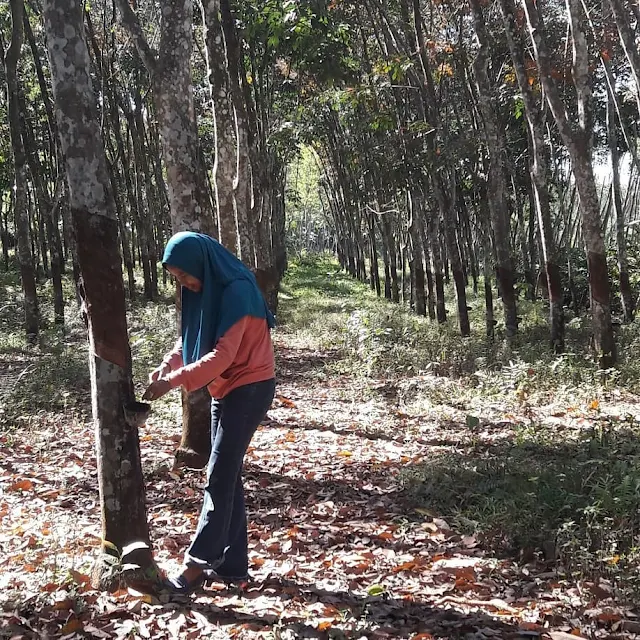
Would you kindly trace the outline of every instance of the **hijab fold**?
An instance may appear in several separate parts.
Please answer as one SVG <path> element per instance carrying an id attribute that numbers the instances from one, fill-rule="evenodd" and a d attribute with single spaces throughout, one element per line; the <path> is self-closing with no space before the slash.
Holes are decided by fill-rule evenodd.
<path id="1" fill-rule="evenodd" d="M 185 365 L 195 362 L 213 349 L 222 335 L 241 318 L 248 316 L 266 319 L 270 328 L 275 327 L 275 320 L 264 299 L 253 274 L 240 260 L 213 238 L 203 234 L 192 232 L 181 232 L 174 235 L 166 246 L 162 262 L 164 266 L 173 266 L 198 279 L 202 284 L 201 292 L 195 293 L 182 286 L 181 332 L 182 336 L 183 360 Z"/>

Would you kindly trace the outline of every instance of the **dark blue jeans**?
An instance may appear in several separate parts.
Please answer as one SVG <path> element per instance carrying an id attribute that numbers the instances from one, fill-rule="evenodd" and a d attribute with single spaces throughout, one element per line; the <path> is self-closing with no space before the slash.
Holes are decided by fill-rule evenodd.
<path id="1" fill-rule="evenodd" d="M 221 576 L 245 576 L 248 570 L 247 524 L 242 477 L 242 467 L 244 456 L 255 431 L 269 409 L 275 393 L 275 379 L 237 387 L 221 400 L 212 400 L 211 414 L 212 422 L 211 426 L 212 450 L 208 465 L 204 501 L 194 539 L 185 556 L 186 566 L 215 570 Z"/>

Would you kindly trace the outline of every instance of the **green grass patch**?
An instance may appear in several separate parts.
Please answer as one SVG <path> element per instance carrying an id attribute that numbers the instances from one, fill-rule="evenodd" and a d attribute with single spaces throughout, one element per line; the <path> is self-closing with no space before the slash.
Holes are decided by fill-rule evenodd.
<path id="1" fill-rule="evenodd" d="M 74 284 L 69 274 L 63 278 L 63 285 L 66 303 L 64 327 L 54 324 L 53 293 L 50 281 L 38 286 L 39 307 L 41 318 L 41 328 L 36 346 L 27 342 L 23 327 L 22 296 L 19 277 L 16 271 L 0 272 L 0 430 L 7 431 L 23 426 L 40 413 L 59 412 L 78 415 L 87 420 L 91 413 L 90 383 L 88 364 L 88 347 L 86 331 L 76 300 Z M 156 302 L 146 303 L 139 294 L 134 301 L 128 301 L 127 309 L 134 379 L 138 395 L 144 390 L 149 372 L 158 365 L 164 355 L 175 344 L 176 326 L 173 286 L 169 280 L 165 286 L 159 281 L 160 295 Z M 153 409 L 156 414 L 165 412 L 171 400 L 157 402 Z"/>
<path id="2" fill-rule="evenodd" d="M 553 564 L 559 561 L 562 568 L 574 578 L 601 576 L 624 580 L 625 590 L 640 587 L 638 564 L 640 558 L 640 426 L 632 420 L 584 431 L 573 437 L 560 436 L 550 428 L 528 427 L 515 432 L 509 442 L 496 446 L 479 446 L 442 457 L 408 471 L 404 477 L 408 494 L 416 503 L 435 511 L 465 533 L 477 535 L 482 543 L 498 552 L 519 556 L 527 562 L 537 556 Z"/>
<path id="3" fill-rule="evenodd" d="M 621 384 L 634 391 L 640 389 L 640 361 L 635 356 L 640 348 L 640 331 L 638 323 L 624 326 L 617 332 L 621 363 L 603 377 L 589 348 L 589 318 L 568 316 L 566 331 L 566 354 L 556 356 L 550 352 L 547 323 L 547 310 L 544 302 L 519 301 L 520 333 L 510 343 L 504 339 L 502 322 L 498 324 L 495 341 L 488 342 L 484 333 L 484 297 L 468 292 L 472 335 L 465 339 L 459 335 L 452 289 L 447 288 L 448 323 L 441 325 L 413 315 L 405 304 L 395 305 L 377 297 L 367 286 L 354 280 L 341 271 L 333 258 L 327 256 L 302 258 L 293 262 L 283 282 L 280 321 L 288 333 L 319 347 L 333 347 L 339 349 L 358 375 L 387 377 L 426 372 L 465 380 L 474 386 L 480 385 L 484 391 L 510 389 L 523 383 L 531 389 L 553 391 L 570 386 L 594 385 L 606 388 Z M 501 318 L 500 301 L 496 305 L 496 317 Z"/>

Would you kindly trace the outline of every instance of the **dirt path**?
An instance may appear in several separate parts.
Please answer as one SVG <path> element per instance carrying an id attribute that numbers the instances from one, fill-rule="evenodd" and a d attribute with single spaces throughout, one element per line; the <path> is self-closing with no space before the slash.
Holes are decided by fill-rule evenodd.
<path id="1" fill-rule="evenodd" d="M 614 608 L 605 585 L 569 584 L 544 565 L 518 566 L 514 561 L 493 556 L 475 538 L 457 533 L 447 522 L 412 503 L 402 483 L 403 473 L 457 447 L 466 434 L 453 432 L 447 421 L 403 414 L 395 387 L 335 373 L 336 352 L 317 352 L 280 335 L 278 347 L 279 386 L 273 408 L 255 438 L 247 458 L 246 471 L 252 581 L 243 592 L 220 586 L 205 590 L 193 598 L 169 602 L 126 591 L 109 597 L 89 590 L 84 577 L 98 542 L 97 492 L 91 428 L 78 415 L 35 415 L 28 429 L 1 438 L 0 588 L 3 606 L 0 615 L 0 637 L 26 638 L 69 637 L 120 638 L 431 638 L 570 638 L 588 631 L 591 637 L 632 637 L 636 623 Z M 178 434 L 176 427 L 151 421 L 141 440 L 148 491 L 149 514 L 157 560 L 168 571 L 176 570 L 194 527 L 200 501 L 202 473 L 187 471 L 178 476 L 169 469 Z"/>

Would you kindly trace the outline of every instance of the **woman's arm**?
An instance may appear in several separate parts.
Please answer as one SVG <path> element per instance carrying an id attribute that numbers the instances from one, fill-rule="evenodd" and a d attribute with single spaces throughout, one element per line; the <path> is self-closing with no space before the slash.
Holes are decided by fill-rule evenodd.
<path id="1" fill-rule="evenodd" d="M 182 339 L 179 338 L 170 352 L 166 354 L 161 363 L 149 376 L 149 382 L 152 383 L 162 379 L 172 371 L 177 369 L 183 366 L 182 351 Z"/>
<path id="2" fill-rule="evenodd" d="M 218 341 L 214 349 L 192 364 L 175 369 L 165 377 L 173 389 L 181 385 L 189 392 L 197 390 L 210 384 L 213 380 L 221 375 L 233 362 L 240 346 L 245 331 L 247 320 L 246 316 L 235 323 Z"/>
<path id="3" fill-rule="evenodd" d="M 178 338 L 173 348 L 170 352 L 166 354 L 162 361 L 161 365 L 167 365 L 170 371 L 174 371 L 182 367 L 183 365 L 182 342 L 182 338 Z"/>

